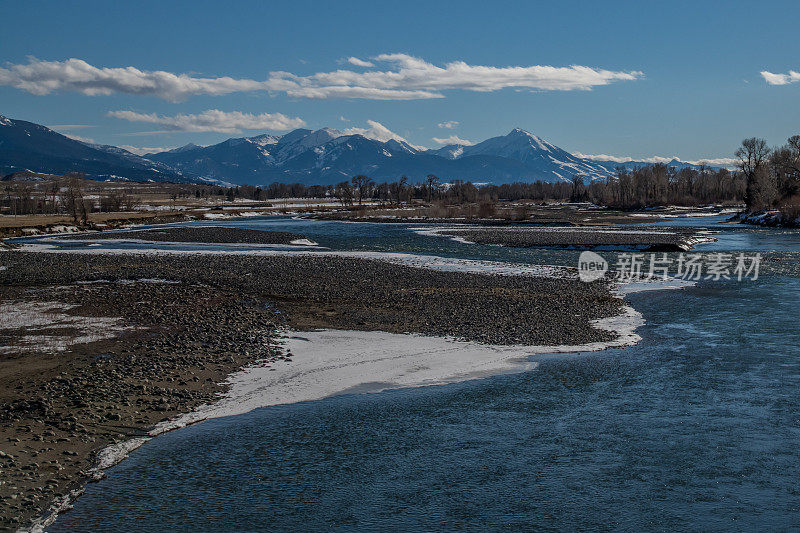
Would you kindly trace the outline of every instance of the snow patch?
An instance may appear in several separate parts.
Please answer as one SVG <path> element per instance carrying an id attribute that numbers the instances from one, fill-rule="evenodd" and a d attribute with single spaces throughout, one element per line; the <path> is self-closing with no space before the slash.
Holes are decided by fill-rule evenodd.
<path id="1" fill-rule="evenodd" d="M 300 238 L 302 239 L 296 239 L 292 240 L 289 244 L 293 245 L 308 246 L 317 246 L 319 245 L 315 242 L 305 238 Z"/>
<path id="2" fill-rule="evenodd" d="M 97 461 L 96 465 L 92 470 L 95 474 L 100 472 L 117 464 L 127 457 L 130 452 L 136 449 L 149 440 L 149 437 L 138 437 L 108 446 L 100 451 L 97 456 Z"/>
<path id="3" fill-rule="evenodd" d="M 114 338 L 124 331 L 130 329 L 122 324 L 122 319 L 118 318 L 70 315 L 66 312 L 78 306 L 55 301 L 45 302 L 8 301 L 0 303 L 0 316 L 4 317 L 0 325 L 0 332 L 6 332 L 12 339 L 10 344 L 0 346 L 0 353 L 11 353 L 37 351 L 61 352 L 73 345 Z M 25 330 L 23 335 L 14 335 L 14 330 Z"/>
<path id="4" fill-rule="evenodd" d="M 618 336 L 614 341 L 561 346 L 487 345 L 441 337 L 371 331 L 320 330 L 307 332 L 288 331 L 282 347 L 291 355 L 291 362 L 279 361 L 252 366 L 231 375 L 227 380 L 230 390 L 217 402 L 156 426 L 154 434 L 212 418 L 242 414 L 261 407 L 315 400 L 347 392 L 377 392 L 390 389 L 437 385 L 463 381 L 503 373 L 533 370 L 539 365 L 529 357 L 537 354 L 584 352 L 631 345 L 641 340 L 634 330 L 645 322 L 639 313 L 626 305 L 621 315 L 593 321 L 596 328 L 615 332 Z"/>

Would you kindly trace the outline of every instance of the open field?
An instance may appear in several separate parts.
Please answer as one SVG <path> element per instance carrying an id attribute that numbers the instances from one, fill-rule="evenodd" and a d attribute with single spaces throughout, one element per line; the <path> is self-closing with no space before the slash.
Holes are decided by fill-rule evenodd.
<path id="1" fill-rule="evenodd" d="M 2 181 L 3 195 L 0 204 L 0 238 L 46 233 L 58 233 L 88 229 L 100 230 L 117 228 L 132 225 L 168 223 L 188 220 L 224 218 L 234 216 L 255 216 L 267 214 L 318 212 L 340 208 L 340 203 L 334 198 L 293 198 L 267 199 L 263 190 L 249 186 L 232 188 L 215 185 L 129 182 L 123 181 L 99 181 L 59 176 L 34 174 L 26 178 Z"/>

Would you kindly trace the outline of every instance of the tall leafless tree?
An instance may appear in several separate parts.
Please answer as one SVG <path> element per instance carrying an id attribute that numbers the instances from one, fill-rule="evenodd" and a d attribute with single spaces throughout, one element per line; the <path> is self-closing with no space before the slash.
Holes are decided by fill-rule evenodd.
<path id="1" fill-rule="evenodd" d="M 736 150 L 735 155 L 739 160 L 739 166 L 747 181 L 745 200 L 749 210 L 760 209 L 768 206 L 774 199 L 770 197 L 773 188 L 769 182 L 772 173 L 764 170 L 771 152 L 764 139 L 752 137 L 743 140 L 741 146 Z"/>
<path id="2" fill-rule="evenodd" d="M 429 204 L 432 200 L 433 192 L 434 188 L 438 187 L 439 183 L 439 179 L 436 175 L 432 174 L 427 174 L 426 179 L 427 201 Z"/>
<path id="3" fill-rule="evenodd" d="M 364 175 L 357 175 L 352 178 L 352 183 L 356 193 L 357 194 L 358 204 L 362 205 L 363 198 L 366 196 L 368 191 L 374 184 L 373 180 Z"/>

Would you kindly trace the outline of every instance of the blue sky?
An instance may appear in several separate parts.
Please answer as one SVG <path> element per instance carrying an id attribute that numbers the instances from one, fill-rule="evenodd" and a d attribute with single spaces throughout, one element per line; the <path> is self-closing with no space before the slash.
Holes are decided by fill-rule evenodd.
<path id="1" fill-rule="evenodd" d="M 234 136 L 276 133 L 295 126 L 369 129 L 372 120 L 414 144 L 430 147 L 451 136 L 474 142 L 521 127 L 575 153 L 641 157 L 676 155 L 686 160 L 730 156 L 743 137 L 760 136 L 777 145 L 800 130 L 800 74 L 800 42 L 797 38 L 800 2 L 572 2 L 230 2 L 27 2 L 0 1 L 0 18 L 4 21 L 0 45 L 0 114 L 52 126 L 58 131 L 103 143 L 140 147 L 173 147 L 191 142 L 209 144 Z M 348 63 L 350 56 L 373 63 L 372 67 Z M 371 135 L 390 135 L 372 126 Z M 769 84 L 761 72 L 775 73 Z M 64 63 L 72 57 L 85 63 Z M 336 75 L 313 75 L 344 70 Z"/>

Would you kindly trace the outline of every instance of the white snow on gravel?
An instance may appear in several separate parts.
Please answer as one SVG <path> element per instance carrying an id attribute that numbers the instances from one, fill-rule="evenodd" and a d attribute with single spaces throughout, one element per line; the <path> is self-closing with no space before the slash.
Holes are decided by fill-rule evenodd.
<path id="1" fill-rule="evenodd" d="M 620 316 L 593 321 L 596 328 L 615 332 L 618 336 L 614 341 L 560 346 L 490 345 L 458 340 L 452 338 L 370 331 L 320 330 L 305 332 L 288 332 L 282 342 L 283 346 L 292 356 L 291 362 L 279 361 L 250 367 L 231 375 L 227 381 L 231 388 L 219 401 L 159 425 L 153 431 L 153 435 L 206 419 L 241 414 L 260 407 L 314 400 L 349 392 L 377 392 L 389 389 L 437 385 L 456 382 L 509 372 L 519 372 L 535 369 L 538 364 L 529 357 L 538 354 L 584 352 L 635 344 L 641 339 L 634 330 L 644 323 L 641 315 L 627 305 Z"/>
<path id="2" fill-rule="evenodd" d="M 577 278 L 577 269 L 568 267 L 514 263 L 496 261 L 463 259 L 395 252 L 363 251 L 333 251 L 322 248 L 308 249 L 285 249 L 285 245 L 250 245 L 245 249 L 220 249 L 186 250 L 162 248 L 138 249 L 129 249 L 63 248 L 44 242 L 26 243 L 20 246 L 18 250 L 33 252 L 126 255 L 229 255 L 280 256 L 298 255 L 324 257 L 332 256 L 386 261 L 392 263 L 421 268 L 428 268 L 436 270 L 505 275 L 523 275 L 565 278 Z M 274 246 L 284 246 L 284 249 L 275 249 Z M 234 248 L 231 244 L 223 246 Z"/>
<path id="3" fill-rule="evenodd" d="M 0 353 L 35 351 L 62 352 L 72 345 L 114 338 L 127 329 L 120 318 L 85 316 L 78 316 L 65 313 L 77 306 L 55 301 L 45 302 L 8 301 L 0 303 L 0 333 L 12 336 L 13 345 L 0 345 Z M 19 335 L 12 333 L 22 329 L 25 334 Z"/>

